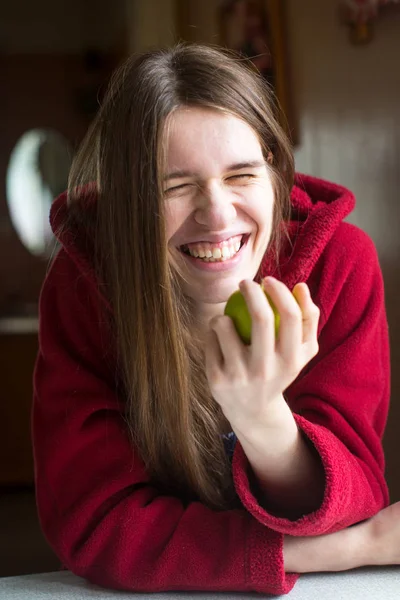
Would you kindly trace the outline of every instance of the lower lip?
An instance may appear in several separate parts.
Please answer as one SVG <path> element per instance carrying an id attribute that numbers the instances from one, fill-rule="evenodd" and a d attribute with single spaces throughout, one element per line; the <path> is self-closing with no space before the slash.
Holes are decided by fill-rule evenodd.
<path id="1" fill-rule="evenodd" d="M 196 258 L 181 252 L 185 259 L 190 263 L 196 268 L 200 270 L 212 272 L 219 272 L 229 270 L 237 266 L 241 261 L 250 236 L 248 236 L 238 252 L 231 258 L 224 261 L 212 262 L 205 262 L 201 259 Z"/>

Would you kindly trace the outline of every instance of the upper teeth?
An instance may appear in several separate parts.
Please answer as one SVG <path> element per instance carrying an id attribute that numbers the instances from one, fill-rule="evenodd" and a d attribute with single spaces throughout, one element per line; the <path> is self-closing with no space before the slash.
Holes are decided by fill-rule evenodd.
<path id="1" fill-rule="evenodd" d="M 226 260 L 230 258 L 239 251 L 241 244 L 242 236 L 235 236 L 217 245 L 212 245 L 214 244 L 203 242 L 205 243 L 191 244 L 184 247 L 186 248 L 191 255 L 195 257 L 207 259 L 211 262 L 218 259 Z"/>

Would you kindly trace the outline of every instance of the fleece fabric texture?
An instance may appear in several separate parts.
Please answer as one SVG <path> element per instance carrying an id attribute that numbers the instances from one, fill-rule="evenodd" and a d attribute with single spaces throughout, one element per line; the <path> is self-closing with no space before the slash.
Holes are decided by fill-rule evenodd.
<path id="1" fill-rule="evenodd" d="M 123 416 L 123 400 L 117 393 L 115 367 L 102 316 L 104 300 L 98 290 L 89 257 L 82 252 L 74 233 L 66 229 L 60 238 L 61 248 L 51 266 L 43 286 L 40 302 L 39 350 L 35 372 L 32 424 L 37 502 L 43 533 L 67 569 L 103 587 L 136 591 L 186 590 L 256 592 L 286 595 L 300 575 L 283 571 L 283 535 L 310 536 L 332 532 L 369 518 L 389 503 L 382 442 L 387 417 L 390 390 L 388 330 L 382 277 L 375 246 L 365 232 L 342 220 L 354 209 L 355 197 L 343 187 L 298 174 L 291 196 L 290 242 L 283 248 L 279 270 L 274 268 L 271 254 L 264 256 L 261 275 L 273 274 L 291 289 L 297 282 L 306 281 L 321 312 L 318 333 L 319 351 L 284 394 L 302 433 L 319 454 L 325 473 L 325 493 L 319 509 L 296 520 L 270 513 L 260 503 L 251 484 L 250 467 L 239 442 L 235 444 L 232 462 L 233 476 L 240 505 L 238 509 L 215 512 L 198 501 L 185 502 L 178 497 L 163 495 L 151 485 L 141 457 L 131 449 Z M 67 208 L 65 193 L 54 202 L 50 219 L 55 232 L 65 220 Z"/>

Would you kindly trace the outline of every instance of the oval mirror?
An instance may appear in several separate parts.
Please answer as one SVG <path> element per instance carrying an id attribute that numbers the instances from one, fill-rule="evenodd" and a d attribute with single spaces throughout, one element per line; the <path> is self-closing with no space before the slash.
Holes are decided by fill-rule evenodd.
<path id="1" fill-rule="evenodd" d="M 68 175 L 72 160 L 72 150 L 66 139 L 56 131 L 48 129 L 34 129 L 25 133 L 18 141 L 11 154 L 6 177 L 6 187 L 7 201 L 13 225 L 22 243 L 32 254 L 47 257 L 54 246 L 54 239 L 49 222 L 49 214 L 52 200 L 67 188 Z"/>

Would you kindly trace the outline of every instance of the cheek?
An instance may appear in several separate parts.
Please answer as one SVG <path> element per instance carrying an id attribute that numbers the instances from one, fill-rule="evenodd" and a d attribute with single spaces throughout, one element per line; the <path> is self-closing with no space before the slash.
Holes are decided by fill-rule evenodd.
<path id="1" fill-rule="evenodd" d="M 165 213 L 165 218 L 166 236 L 169 243 L 170 240 L 180 228 L 187 218 L 188 216 L 188 209 L 184 205 L 184 203 L 171 202 L 166 205 L 164 215 Z"/>
<path id="2" fill-rule="evenodd" d="M 247 215 L 257 224 L 258 228 L 264 231 L 266 230 L 270 230 L 272 224 L 274 200 L 272 191 L 267 187 L 260 186 L 254 189 L 247 199 L 246 208 Z"/>

